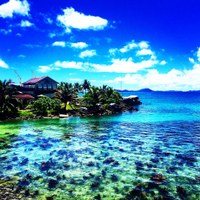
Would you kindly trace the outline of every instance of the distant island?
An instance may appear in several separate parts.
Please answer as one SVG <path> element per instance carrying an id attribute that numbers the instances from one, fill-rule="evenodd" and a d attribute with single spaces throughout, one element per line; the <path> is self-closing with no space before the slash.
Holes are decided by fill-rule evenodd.
<path id="1" fill-rule="evenodd" d="M 118 92 L 153 92 L 155 91 L 148 88 L 143 88 L 145 89 L 135 90 L 129 90 L 125 89 L 123 90 L 117 89 Z"/>

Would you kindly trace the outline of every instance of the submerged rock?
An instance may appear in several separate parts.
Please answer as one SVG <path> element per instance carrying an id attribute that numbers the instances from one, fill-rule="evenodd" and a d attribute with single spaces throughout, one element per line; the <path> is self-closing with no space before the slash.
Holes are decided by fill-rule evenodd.
<path id="1" fill-rule="evenodd" d="M 52 164 L 48 161 L 46 162 L 42 162 L 40 168 L 41 171 L 45 171 L 50 169 L 51 165 Z"/>
<path id="2" fill-rule="evenodd" d="M 113 166 L 118 166 L 119 164 L 120 163 L 113 158 L 111 157 L 107 158 L 103 161 L 103 164 L 109 164 Z"/>
<path id="3" fill-rule="evenodd" d="M 119 180 L 118 176 L 114 174 L 111 175 L 111 179 L 114 183 L 115 182 Z"/>
<path id="4" fill-rule="evenodd" d="M 56 187 L 58 185 L 58 181 L 54 179 L 50 179 L 48 183 L 48 187 L 51 189 Z"/>
<path id="5" fill-rule="evenodd" d="M 100 183 L 95 181 L 95 183 L 94 181 L 91 185 L 91 188 L 94 189 L 98 188 L 100 185 Z"/>
<path id="6" fill-rule="evenodd" d="M 94 199 L 95 200 L 101 200 L 101 195 L 99 194 L 95 196 Z"/>
<path id="7" fill-rule="evenodd" d="M 187 193 L 186 189 L 182 188 L 184 187 L 178 186 L 177 187 L 177 193 L 181 199 L 187 199 Z"/>
<path id="8" fill-rule="evenodd" d="M 154 183 L 159 185 L 163 183 L 163 181 L 167 178 L 161 174 L 154 174 L 151 176 L 151 180 L 155 182 Z"/>
<path id="9" fill-rule="evenodd" d="M 29 160 L 30 159 L 26 158 L 24 159 L 23 159 L 21 163 L 20 164 L 20 165 L 24 165 L 28 164 Z"/>

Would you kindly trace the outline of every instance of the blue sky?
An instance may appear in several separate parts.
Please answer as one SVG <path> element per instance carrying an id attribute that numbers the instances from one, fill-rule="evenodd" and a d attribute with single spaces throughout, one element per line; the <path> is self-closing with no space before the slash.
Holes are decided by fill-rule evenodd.
<path id="1" fill-rule="evenodd" d="M 0 0 L 0 79 L 2 80 L 11 78 L 14 82 L 19 83 L 15 70 L 24 82 L 32 77 L 49 76 L 58 81 L 77 82 L 82 83 L 84 79 L 88 79 L 93 85 L 98 85 L 106 84 L 118 89 L 133 89 L 150 88 L 156 90 L 195 90 L 200 89 L 200 4 L 199 0 L 122 0 L 61 0 L 57 1 L 53 0 L 49 1 L 19 0 Z"/>

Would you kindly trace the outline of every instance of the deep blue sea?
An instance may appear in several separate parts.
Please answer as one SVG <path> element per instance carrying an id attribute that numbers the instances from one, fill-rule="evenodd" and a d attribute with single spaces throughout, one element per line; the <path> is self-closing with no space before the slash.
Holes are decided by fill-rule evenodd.
<path id="1" fill-rule="evenodd" d="M 9 191 L 14 195 L 20 191 L 21 199 L 75 199 L 80 200 L 85 199 L 89 200 L 94 199 L 116 200 L 121 199 L 151 199 L 168 200 L 172 199 L 183 200 L 200 200 L 200 92 L 128 92 L 122 94 L 123 96 L 138 95 L 142 103 L 136 112 L 126 112 L 122 114 L 102 117 L 57 119 L 51 120 L 15 121 L 0 124 L 0 134 L 7 134 L 10 138 L 9 144 L 0 150 L 0 194 L 5 193 L 5 187 L 13 186 Z"/>

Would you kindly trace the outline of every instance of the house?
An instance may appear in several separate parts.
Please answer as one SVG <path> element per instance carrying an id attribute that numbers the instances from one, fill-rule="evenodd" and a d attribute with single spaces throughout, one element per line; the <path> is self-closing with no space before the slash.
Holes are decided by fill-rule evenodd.
<path id="1" fill-rule="evenodd" d="M 23 83 L 22 87 L 20 87 L 20 91 L 24 93 L 25 94 L 29 94 L 35 97 L 38 97 L 38 95 L 44 95 L 49 97 L 53 97 L 55 92 L 56 91 L 58 82 L 47 76 L 42 76 L 44 77 L 33 78 Z"/>

